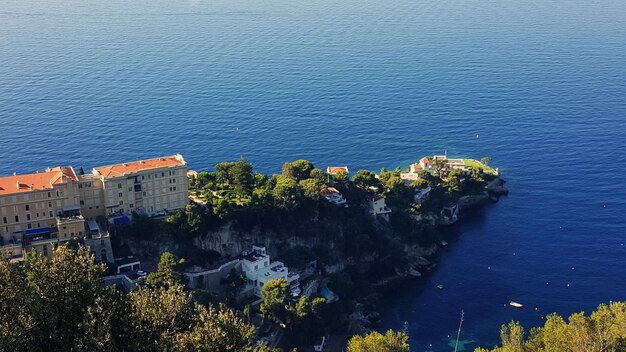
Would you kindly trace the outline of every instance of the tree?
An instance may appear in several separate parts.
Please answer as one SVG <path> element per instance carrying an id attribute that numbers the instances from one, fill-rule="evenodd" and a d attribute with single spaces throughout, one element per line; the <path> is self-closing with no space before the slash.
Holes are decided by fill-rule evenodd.
<path id="1" fill-rule="evenodd" d="M 30 346 L 37 338 L 34 333 L 35 329 L 35 319 L 33 310 L 34 298 L 35 298 L 27 288 L 27 280 L 25 275 L 15 266 L 11 266 L 6 259 L 0 257 L 0 351 L 28 351 Z"/>
<path id="2" fill-rule="evenodd" d="M 408 343 L 409 335 L 404 331 L 396 332 L 389 330 L 383 335 L 378 332 L 373 332 L 364 336 L 360 336 L 358 335 L 351 338 L 348 344 L 347 352 L 369 352 L 373 351 L 382 352 L 408 352 L 410 351 Z"/>
<path id="3" fill-rule="evenodd" d="M 446 159 L 436 158 L 438 159 L 432 159 L 432 164 L 435 174 L 442 178 L 445 177 L 445 173 L 446 174 L 449 167 Z"/>
<path id="4" fill-rule="evenodd" d="M 75 346 L 77 338 L 81 335 L 82 331 L 76 331 L 84 320 L 87 308 L 93 305 L 103 291 L 101 278 L 105 271 L 105 266 L 100 264 L 94 264 L 93 258 L 83 246 L 76 251 L 72 250 L 61 245 L 54 253 L 51 259 L 41 258 L 28 264 L 28 286 L 35 298 L 33 302 L 33 317 L 36 324 L 37 335 L 34 342 L 35 350 L 58 351 L 66 351 L 69 346 Z"/>
<path id="5" fill-rule="evenodd" d="M 254 176 L 254 187 L 257 189 L 262 188 L 266 188 L 269 180 L 267 176 L 263 174 L 259 173 L 255 173 Z"/>
<path id="6" fill-rule="evenodd" d="M 333 177 L 333 181 L 337 184 L 341 186 L 347 186 L 350 180 L 347 172 L 343 171 L 338 171 Z"/>
<path id="7" fill-rule="evenodd" d="M 251 194 L 254 182 L 254 177 L 252 164 L 248 162 L 242 157 L 230 167 L 229 173 L 234 189 L 235 193 L 239 196 L 243 196 Z"/>
<path id="8" fill-rule="evenodd" d="M 216 173 L 214 172 L 201 172 L 197 174 L 196 179 L 196 188 L 198 189 L 202 189 L 206 187 L 207 186 L 212 186 L 216 179 Z"/>
<path id="9" fill-rule="evenodd" d="M 188 205 L 183 209 L 178 209 L 165 221 L 176 230 L 181 230 L 190 237 L 196 236 L 201 234 L 207 230 L 209 218 L 205 210 L 205 208 L 193 205 Z"/>
<path id="10" fill-rule="evenodd" d="M 245 276 L 240 272 L 232 268 L 227 277 L 221 280 L 221 284 L 225 286 L 225 290 L 227 298 L 231 305 L 235 304 L 239 294 L 245 286 L 247 280 Z"/>
<path id="11" fill-rule="evenodd" d="M 306 179 L 311 177 L 311 172 L 314 168 L 313 164 L 309 160 L 297 160 L 291 163 L 286 163 L 283 165 L 282 174 L 285 176 L 293 178 L 299 181 Z"/>
<path id="12" fill-rule="evenodd" d="M 356 183 L 361 185 L 366 188 L 371 187 L 380 187 L 380 181 L 376 178 L 376 174 L 374 172 L 367 170 L 363 169 L 356 172 L 355 176 L 353 177 L 353 181 Z"/>
<path id="13" fill-rule="evenodd" d="M 416 190 L 419 190 L 427 188 L 429 186 L 428 181 L 422 178 L 418 178 L 418 179 L 412 182 L 411 181 L 410 187 Z"/>
<path id="14" fill-rule="evenodd" d="M 127 317 L 131 315 L 130 305 L 125 294 L 121 293 L 115 288 L 110 286 L 103 290 L 103 291 L 86 310 L 85 317 L 78 327 L 80 334 L 76 334 L 77 338 L 75 351 L 83 352 L 100 351 L 123 351 L 130 350 L 134 341 L 133 330 L 131 322 Z"/>
<path id="15" fill-rule="evenodd" d="M 385 184 L 387 191 L 388 201 L 390 205 L 403 208 L 409 205 L 413 200 L 413 196 L 414 192 L 410 188 L 406 186 L 405 182 L 399 177 L 394 175 L 389 178 Z"/>
<path id="16" fill-rule="evenodd" d="M 492 158 L 487 156 L 484 157 L 480 159 L 482 160 L 480 160 L 484 165 L 488 165 L 492 160 Z"/>
<path id="17" fill-rule="evenodd" d="M 303 195 L 307 198 L 312 200 L 316 200 L 319 198 L 322 185 L 322 183 L 316 179 L 312 178 L 308 178 L 303 180 L 299 182 L 299 184 L 302 190 Z"/>
<path id="18" fill-rule="evenodd" d="M 518 322 L 513 322 L 502 326 L 501 333 L 502 345 L 492 350 L 494 352 L 528 352 L 561 351 L 565 352 L 588 351 L 626 351 L 626 302 L 614 302 L 609 305 L 602 304 L 589 317 L 582 312 L 571 314 L 567 321 L 556 313 L 548 315 L 544 326 L 531 329 L 528 339 L 524 340 L 524 330 Z M 488 349 L 477 349 L 481 352 L 488 352 Z"/>
<path id="19" fill-rule="evenodd" d="M 130 301 L 131 311 L 130 315 L 136 335 L 133 344 L 132 349 L 136 351 L 170 351 L 178 344 L 177 335 L 190 330 L 194 321 L 195 306 L 191 298 L 191 294 L 184 291 L 181 285 L 174 284 L 167 287 L 162 286 L 157 288 L 141 287 L 129 293 L 128 297 Z"/>
<path id="20" fill-rule="evenodd" d="M 217 309 L 212 306 L 207 308 L 198 305 L 196 307 L 198 314 L 192 327 L 189 331 L 179 335 L 177 339 L 177 346 L 176 350 L 182 352 L 192 351 L 201 352 L 237 352 L 249 350 L 248 348 L 253 345 L 255 336 L 255 328 L 239 317 L 231 310 L 222 305 Z"/>
<path id="21" fill-rule="evenodd" d="M 231 169 L 234 165 L 234 162 L 222 162 L 215 165 L 215 180 L 220 186 L 229 185 L 232 183 Z"/>
<path id="22" fill-rule="evenodd" d="M 446 182 L 448 186 L 448 191 L 451 193 L 458 193 L 462 192 L 463 189 L 464 175 L 461 169 L 453 169 L 448 175 L 446 179 Z"/>
<path id="23" fill-rule="evenodd" d="M 161 286 L 167 286 L 182 285 L 186 284 L 188 280 L 186 276 L 179 271 L 180 266 L 185 263 L 185 259 L 178 259 L 171 253 L 166 251 L 162 253 L 158 266 L 157 271 L 149 274 L 146 279 L 147 284 L 154 287 Z"/>
<path id="24" fill-rule="evenodd" d="M 289 291 L 289 285 L 286 280 L 281 278 L 282 279 L 268 281 L 261 289 L 263 300 L 260 306 L 261 313 L 265 316 L 273 318 L 275 321 L 284 323 L 287 319 L 290 300 Z"/>
<path id="25" fill-rule="evenodd" d="M 322 183 L 323 183 L 327 180 L 327 176 L 325 172 L 322 170 L 318 168 L 314 168 L 310 173 L 310 177 L 315 179 Z"/>
<path id="26" fill-rule="evenodd" d="M 297 203 L 298 189 L 298 185 L 294 179 L 286 176 L 280 175 L 276 175 L 276 184 L 272 192 L 273 197 L 277 205 L 281 207 L 289 208 Z"/>

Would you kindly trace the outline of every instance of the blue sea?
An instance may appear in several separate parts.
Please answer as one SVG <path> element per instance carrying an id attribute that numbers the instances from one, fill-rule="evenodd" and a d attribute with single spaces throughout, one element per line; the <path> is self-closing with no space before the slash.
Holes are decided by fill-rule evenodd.
<path id="1" fill-rule="evenodd" d="M 86 167 L 182 152 L 192 168 L 204 171 L 220 161 L 247 157 L 260 172 L 278 172 L 283 161 L 305 158 L 322 167 L 333 164 L 347 165 L 352 169 L 404 166 L 424 155 L 447 152 L 451 156 L 482 158 L 490 155 L 507 180 L 511 194 L 494 205 L 466 217 L 459 226 L 450 230 L 448 247 L 442 253 L 438 270 L 418 283 L 401 288 L 382 305 L 384 328 L 400 328 L 407 321 L 414 351 L 450 351 L 449 337 L 456 333 L 461 309 L 465 314 L 461 336 L 467 349 L 498 342 L 500 324 L 519 319 L 527 327 L 542 324 L 545 314 L 590 311 L 601 303 L 626 299 L 626 2 L 622 0 L 590 1 L 586 0 L 466 0 L 450 1 L 400 0 L 290 1 L 192 0 L 28 1 L 0 0 L 0 175 L 27 172 L 61 164 Z M 512 299 L 526 305 L 521 311 L 506 306 Z"/>

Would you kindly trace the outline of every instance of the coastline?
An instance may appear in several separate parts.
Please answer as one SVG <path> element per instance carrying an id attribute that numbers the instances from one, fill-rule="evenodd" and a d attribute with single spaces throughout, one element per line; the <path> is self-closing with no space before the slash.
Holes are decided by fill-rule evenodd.
<path id="1" fill-rule="evenodd" d="M 353 334 L 363 334 L 368 333 L 381 327 L 380 313 L 376 307 L 382 299 L 383 294 L 394 291 L 405 283 L 416 283 L 424 279 L 437 270 L 441 253 L 448 244 L 443 245 L 439 243 L 427 248 L 418 248 L 421 252 L 415 257 L 415 261 L 411 265 L 414 270 L 406 273 L 399 273 L 373 284 L 377 291 L 365 297 L 357 304 L 357 308 L 349 317 L 349 332 Z M 434 226 L 438 228 L 450 226 L 462 222 L 464 212 L 484 207 L 499 201 L 501 197 L 509 195 L 509 190 L 505 187 L 506 181 L 498 176 L 489 183 L 487 190 L 484 194 L 460 197 L 458 203 L 461 216 L 453 222 L 445 220 L 441 222 L 435 221 Z"/>

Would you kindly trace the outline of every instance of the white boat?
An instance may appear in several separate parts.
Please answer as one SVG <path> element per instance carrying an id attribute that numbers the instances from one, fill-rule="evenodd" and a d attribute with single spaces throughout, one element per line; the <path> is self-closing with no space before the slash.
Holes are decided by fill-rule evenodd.
<path id="1" fill-rule="evenodd" d="M 511 301 L 510 304 L 510 306 L 517 308 L 522 308 L 523 306 L 523 305 L 517 302 L 513 301 Z"/>

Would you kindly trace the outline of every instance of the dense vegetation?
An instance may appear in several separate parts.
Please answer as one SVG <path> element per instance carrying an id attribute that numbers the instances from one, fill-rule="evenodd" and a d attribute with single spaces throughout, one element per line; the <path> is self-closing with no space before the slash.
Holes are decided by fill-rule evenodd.
<path id="1" fill-rule="evenodd" d="M 555 313 L 547 316 L 544 326 L 531 329 L 528 337 L 525 338 L 524 329 L 517 321 L 502 326 L 501 333 L 502 345 L 491 350 L 478 347 L 474 352 L 607 352 L 617 352 L 626 351 L 626 302 L 614 302 L 609 305 L 602 304 L 592 314 L 587 316 L 582 312 L 571 314 L 567 320 Z"/>
<path id="2" fill-rule="evenodd" d="M 24 263 L 11 265 L 5 259 L 0 260 L 0 351 L 146 351 L 202 351 L 213 352 L 270 351 L 264 346 L 253 348 L 255 329 L 245 318 L 225 307 L 204 306 L 194 302 L 190 293 L 183 288 L 178 277 L 172 270 L 172 258 L 166 258 L 158 275 L 152 277 L 152 283 L 126 294 L 119 292 L 115 287 L 103 285 L 102 279 L 105 269 L 103 265 L 95 264 L 92 257 L 82 248 L 75 250 L 60 246 L 51 260 L 31 255 Z"/>

